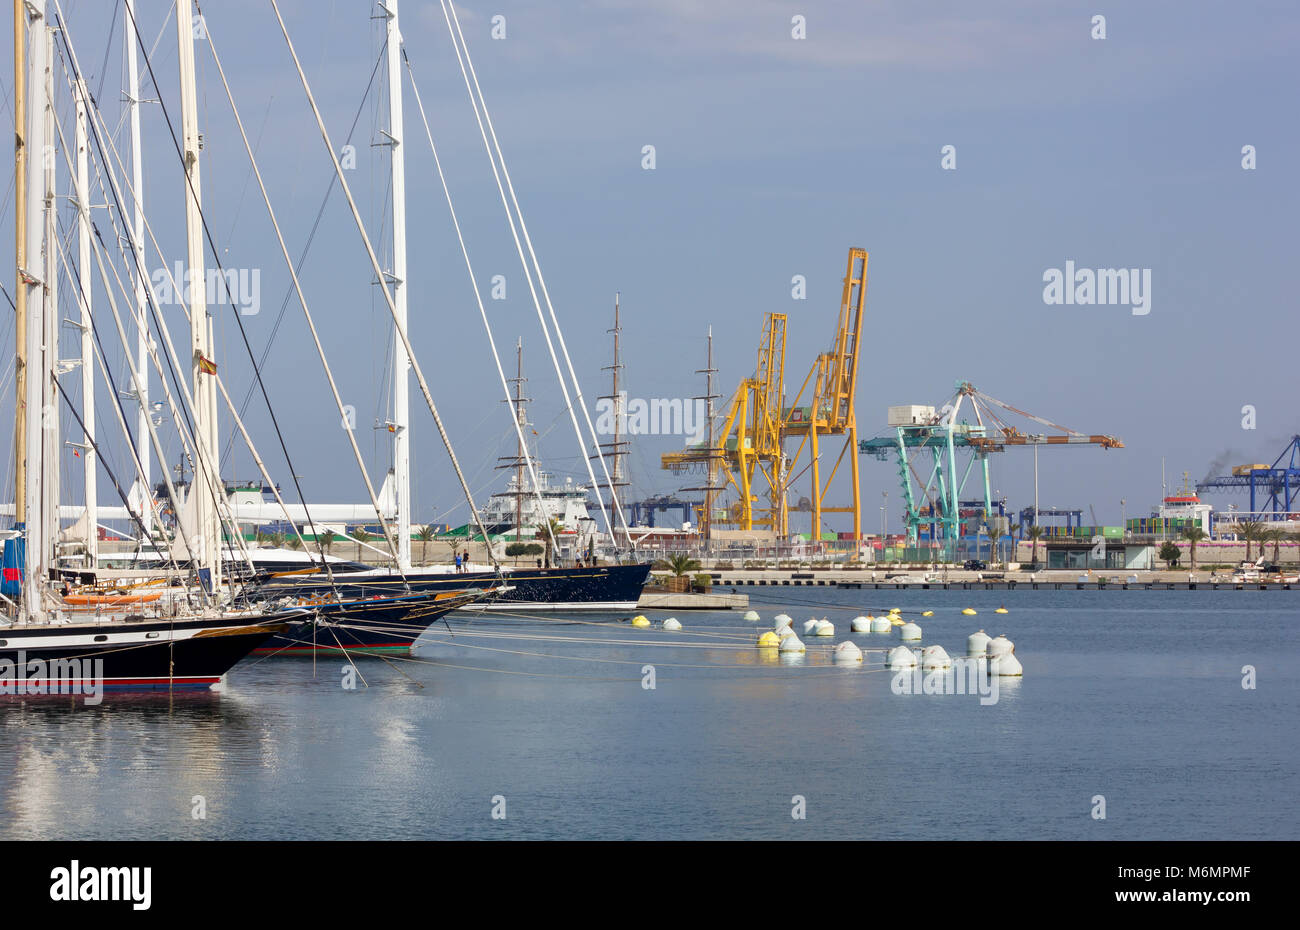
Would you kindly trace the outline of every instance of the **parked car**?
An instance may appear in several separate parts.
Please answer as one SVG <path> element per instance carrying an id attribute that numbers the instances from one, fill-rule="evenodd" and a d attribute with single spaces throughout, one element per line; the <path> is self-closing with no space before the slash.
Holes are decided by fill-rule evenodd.
<path id="1" fill-rule="evenodd" d="M 982 571 L 988 568 L 986 561 L 976 559 L 967 559 L 964 564 L 964 569 L 974 571 Z"/>

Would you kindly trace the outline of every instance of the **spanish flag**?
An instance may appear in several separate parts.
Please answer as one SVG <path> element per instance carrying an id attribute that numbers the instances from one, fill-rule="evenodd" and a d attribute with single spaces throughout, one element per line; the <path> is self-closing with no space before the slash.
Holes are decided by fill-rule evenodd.
<path id="1" fill-rule="evenodd" d="M 199 368 L 202 373 L 213 375 L 217 374 L 217 367 L 216 363 L 199 354 L 198 358 Z"/>

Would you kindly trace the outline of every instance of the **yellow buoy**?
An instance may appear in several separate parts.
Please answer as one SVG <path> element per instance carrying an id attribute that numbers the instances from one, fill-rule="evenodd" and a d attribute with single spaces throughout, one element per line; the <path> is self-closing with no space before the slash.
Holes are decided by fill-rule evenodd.
<path id="1" fill-rule="evenodd" d="M 757 644 L 758 647 L 779 647 L 780 643 L 780 638 L 772 631 L 766 631 L 758 637 Z"/>
<path id="2" fill-rule="evenodd" d="M 631 625 L 635 627 L 648 627 L 651 625 L 649 620 L 645 617 L 641 615 L 638 615 L 631 620 Z"/>
<path id="3" fill-rule="evenodd" d="M 934 610 L 927 610 L 922 613 L 922 617 L 930 617 L 934 615 Z"/>
<path id="4" fill-rule="evenodd" d="M 974 609 L 969 607 L 962 610 L 963 615 L 974 615 L 978 612 Z"/>
<path id="5" fill-rule="evenodd" d="M 995 610 L 995 613 L 1002 614 L 1006 614 L 1010 612 L 1004 607 L 1000 607 Z"/>
<path id="6" fill-rule="evenodd" d="M 893 614 L 889 617 L 892 626 L 900 626 L 904 625 L 906 621 L 899 615 Z"/>

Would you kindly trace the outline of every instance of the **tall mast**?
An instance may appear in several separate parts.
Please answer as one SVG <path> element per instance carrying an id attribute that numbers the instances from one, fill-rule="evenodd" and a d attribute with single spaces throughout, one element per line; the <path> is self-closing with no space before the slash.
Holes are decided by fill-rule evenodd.
<path id="1" fill-rule="evenodd" d="M 380 5 L 386 15 L 386 48 L 389 115 L 388 139 L 391 157 L 393 234 L 393 258 L 390 278 L 396 321 L 394 340 L 393 405 L 391 427 L 393 438 L 394 488 L 396 499 L 397 560 L 400 572 L 410 571 L 410 529 L 411 525 L 409 423 L 409 381 L 410 361 L 400 332 L 407 327 L 405 191 L 402 98 L 400 68 L 401 42 L 397 0 L 383 0 Z"/>
<path id="2" fill-rule="evenodd" d="M 615 292 L 614 327 L 606 332 L 613 334 L 613 363 L 601 369 L 612 372 L 612 394 L 601 398 L 611 400 L 614 413 L 614 429 L 612 441 L 600 444 L 598 455 L 590 457 L 597 458 L 602 453 L 612 459 L 612 466 L 607 474 L 612 507 L 620 507 L 618 489 L 628 485 L 624 469 L 627 443 L 622 437 L 621 430 L 625 414 L 625 407 L 620 387 L 620 374 L 623 368 L 621 351 L 620 292 Z M 618 541 L 613 535 L 613 524 L 611 524 L 611 541 L 617 547 Z"/>
<path id="3" fill-rule="evenodd" d="M 23 0 L 13 0 L 15 171 L 15 261 L 17 285 L 15 291 L 15 361 L 16 417 L 14 433 L 15 453 L 15 486 L 14 490 L 15 524 L 22 525 L 26 520 L 26 431 L 23 420 L 26 408 L 27 302 L 28 287 L 24 282 L 27 239 L 27 112 L 27 60 L 26 49 L 27 27 Z"/>
<path id="4" fill-rule="evenodd" d="M 96 459 L 94 445 L 95 386 L 91 324 L 91 272 L 90 209 L 88 175 L 88 153 L 86 102 L 89 96 L 83 80 L 79 79 L 77 89 L 75 134 L 76 156 L 76 198 L 78 209 L 78 267 L 81 295 L 81 369 L 83 424 L 83 479 L 87 534 L 86 551 L 90 569 L 98 566 Z"/>
<path id="5" fill-rule="evenodd" d="M 523 472 L 525 451 L 523 443 L 523 430 L 527 423 L 523 405 L 524 401 L 522 390 L 524 379 L 522 371 L 522 339 L 517 339 L 517 376 L 514 380 L 515 390 L 514 414 L 520 427 L 517 433 L 517 454 L 515 464 L 515 540 L 519 541 L 522 522 Z"/>
<path id="6" fill-rule="evenodd" d="M 191 316 L 192 372 L 194 390 L 196 451 L 195 470 L 186 505 L 194 517 L 194 532 L 201 548 L 196 557 L 193 547 L 187 546 L 192 562 L 208 570 L 212 591 L 218 590 L 221 582 L 222 558 L 221 532 L 213 494 L 221 492 L 220 475 L 214 473 L 217 436 L 215 375 L 212 361 L 213 329 L 206 302 L 206 278 L 203 248 L 203 220 L 200 201 L 201 183 L 199 157 L 201 147 L 197 116 L 192 16 L 192 0 L 179 0 L 176 6 L 184 167 L 186 177 L 185 204 L 188 267 L 184 277 Z"/>
<path id="7" fill-rule="evenodd" d="M 124 37 L 127 62 L 127 85 L 126 98 L 131 145 L 132 192 L 133 196 L 132 237 L 135 254 L 135 268 L 132 273 L 137 328 L 136 367 L 141 374 L 137 416 L 136 449 L 140 462 L 140 472 L 137 482 L 140 511 L 139 517 L 146 530 L 152 530 L 151 485 L 151 453 L 148 438 L 149 397 L 148 378 L 148 328 L 146 314 L 143 193 L 142 178 L 142 156 L 139 106 L 140 102 L 135 20 L 135 0 L 126 0 Z"/>
<path id="8" fill-rule="evenodd" d="M 701 532 L 707 552 L 711 539 L 713 498 L 717 479 L 717 457 L 714 450 L 714 403 L 718 396 L 714 388 L 714 376 L 717 372 L 713 357 L 712 329 L 710 325 L 707 335 L 707 357 L 706 368 L 696 372 L 706 374 L 706 418 L 708 431 L 706 448 L 710 450 L 707 468 L 707 481 L 704 490 L 703 512 L 701 516 Z"/>
<path id="9" fill-rule="evenodd" d="M 44 348 L 45 287 L 38 274 L 42 273 L 40 267 L 19 268 L 20 289 L 41 288 L 35 295 L 29 293 L 25 302 L 25 415 L 21 428 L 25 430 L 26 474 L 23 480 L 25 548 L 23 592 L 23 605 L 29 620 L 40 623 L 46 616 L 43 596 L 44 582 L 49 565 L 43 512 L 42 475 L 44 457 L 43 402 L 47 370 Z M 44 0 L 25 3 L 29 16 L 27 32 L 28 40 L 27 70 L 26 143 L 38 142 L 41 157 L 26 157 L 27 181 L 25 195 L 25 260 L 33 266 L 42 261 L 45 229 L 42 199 L 31 194 L 44 189 L 45 171 L 43 161 L 54 161 L 45 136 L 44 81 L 47 55 L 45 9 Z"/>
<path id="10" fill-rule="evenodd" d="M 44 186 L 43 199 L 44 240 L 45 246 L 43 268 L 44 285 L 42 314 L 43 324 L 44 363 L 41 382 L 43 412 L 42 433 L 44 466 L 41 481 L 41 512 L 43 523 L 44 554 L 52 568 L 60 523 L 59 506 L 61 436 L 59 417 L 62 404 L 57 387 L 59 360 L 59 322 L 57 296 L 58 262 L 56 231 L 57 206 L 56 202 L 55 113 L 53 99 L 54 31 L 47 20 L 41 36 L 44 43 L 42 113 Z"/>

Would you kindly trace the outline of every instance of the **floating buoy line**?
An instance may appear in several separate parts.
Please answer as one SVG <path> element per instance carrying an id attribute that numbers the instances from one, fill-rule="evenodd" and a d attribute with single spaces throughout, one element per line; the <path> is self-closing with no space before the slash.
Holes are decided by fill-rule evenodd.
<path id="1" fill-rule="evenodd" d="M 434 624 L 422 635 L 421 644 L 465 648 L 479 653 L 535 659 L 561 659 L 573 662 L 644 667 L 648 660 L 541 650 L 543 643 L 562 648 L 609 647 L 620 649 L 686 649 L 741 652 L 768 652 L 763 664 L 716 662 L 697 663 L 649 661 L 655 668 L 739 671 L 750 677 L 790 679 L 789 668 L 801 668 L 801 674 L 843 674 L 846 665 L 865 673 L 921 669 L 926 672 L 948 672 L 955 666 L 947 651 L 936 642 L 913 649 L 906 645 L 874 646 L 861 642 L 865 638 L 892 634 L 896 627 L 903 642 L 921 643 L 921 625 L 904 619 L 903 613 L 932 617 L 936 611 L 892 607 L 875 614 L 855 606 L 815 604 L 819 610 L 850 610 L 858 614 L 848 623 L 852 638 L 810 646 L 803 638 L 835 640 L 837 627 L 827 617 L 810 616 L 800 622 L 784 611 L 772 617 L 773 629 L 760 629 L 757 634 L 738 627 L 694 627 L 688 631 L 675 616 L 656 622 L 640 614 L 616 619 L 588 620 L 509 612 L 452 624 Z M 641 682 L 643 676 L 613 677 L 475 665 L 420 655 L 379 655 L 346 645 L 352 627 L 345 622 L 320 623 L 314 645 L 334 649 L 352 663 L 362 683 L 368 685 L 353 659 L 355 655 L 381 659 L 420 688 L 424 684 L 401 670 L 395 663 L 408 663 L 463 670 L 577 681 L 610 682 Z M 1015 645 L 1004 635 L 991 637 L 981 629 L 966 638 L 966 657 L 987 659 L 989 676 L 1023 677 L 1023 666 L 1015 654 Z M 760 612 L 751 609 L 742 618 L 749 623 L 762 622 Z M 492 628 L 494 619 L 520 622 L 516 627 Z M 782 674 L 749 674 L 773 669 L 779 655 Z M 622 625 L 645 635 L 632 637 L 617 632 Z M 804 664 L 809 653 L 826 663 Z M 958 612 L 969 617 L 977 612 L 968 606 Z M 594 627 L 589 636 L 578 628 Z M 314 644 L 304 639 L 293 644 Z M 1008 614 L 1004 606 L 994 612 Z"/>

